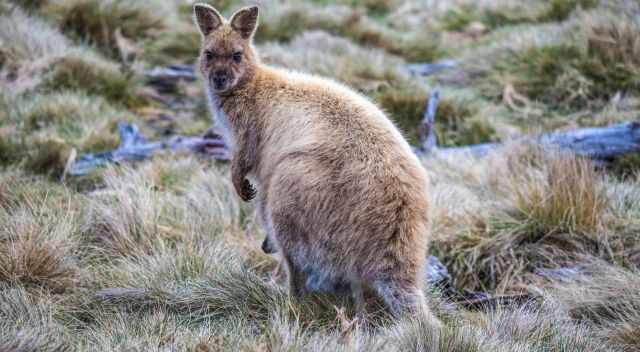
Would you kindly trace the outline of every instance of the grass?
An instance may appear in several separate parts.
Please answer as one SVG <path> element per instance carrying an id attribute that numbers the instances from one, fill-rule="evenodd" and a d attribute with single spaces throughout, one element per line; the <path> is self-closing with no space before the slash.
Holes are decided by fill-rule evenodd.
<path id="1" fill-rule="evenodd" d="M 63 31 L 80 40 L 85 40 L 101 49 L 105 53 L 114 57 L 118 57 L 120 53 L 116 33 L 118 29 L 125 38 L 142 38 L 152 36 L 154 31 L 163 29 L 163 20 L 162 13 L 150 6 L 140 3 L 118 0 L 99 1 L 95 0 L 52 0 L 47 2 L 40 11 L 55 20 Z"/>
<path id="2" fill-rule="evenodd" d="M 103 97 L 108 100 L 130 107 L 140 106 L 143 102 L 137 90 L 139 83 L 132 77 L 132 73 L 128 73 L 112 63 L 90 54 L 67 55 L 54 61 L 52 69 L 44 74 L 44 89 L 50 88 L 76 90 L 84 90 L 89 94 Z"/>
<path id="3" fill-rule="evenodd" d="M 81 179 L 63 174 L 72 155 L 112 150 L 119 144 L 117 121 L 134 121 L 151 140 L 164 138 L 167 130 L 197 135 L 209 126 L 200 82 L 180 84 L 169 107 L 151 99 L 143 72 L 157 65 L 194 63 L 200 38 L 191 18 L 191 5 L 179 0 L 139 2 L 120 0 L 0 1 L 0 351 L 151 350 L 238 351 L 357 351 L 638 351 L 640 240 L 640 176 L 635 154 L 600 165 L 565 153 L 509 143 L 484 158 L 426 158 L 422 160 L 431 177 L 430 205 L 433 233 L 429 252 L 444 261 L 457 288 L 498 293 L 528 293 L 541 297 L 533 303 L 469 311 L 439 296 L 436 289 L 427 287 L 430 306 L 445 325 L 440 331 L 416 316 L 394 321 L 372 301 L 371 324 L 349 324 L 355 310 L 348 296 L 314 295 L 297 302 L 289 298 L 281 281 L 271 279 L 278 260 L 259 250 L 265 235 L 252 205 L 240 202 L 230 184 L 228 166 L 183 154 L 161 154 L 141 163 L 109 166 Z M 640 9 L 634 0 L 473 1 L 455 0 L 434 5 L 415 0 L 295 0 L 286 2 L 263 0 L 257 46 L 264 62 L 335 79 L 356 89 L 383 108 L 414 144 L 429 94 L 438 86 L 442 93 L 435 125 L 440 147 L 509 140 L 527 133 L 636 119 L 640 110 L 640 28 L 637 19 Z M 406 64 L 441 58 L 458 59 L 458 67 L 424 77 L 411 75 Z M 210 1 L 227 15 L 247 2 Z M 579 274 L 553 278 L 540 269 L 574 268 Z"/>
<path id="4" fill-rule="evenodd" d="M 605 109 L 615 95 L 632 96 L 638 95 L 638 64 L 636 58 L 639 31 L 636 23 L 623 18 L 616 22 L 610 19 L 603 21 L 586 20 L 583 29 L 573 34 L 574 39 L 567 41 L 544 43 L 537 45 L 530 45 L 520 50 L 502 53 L 495 58 L 495 63 L 480 69 L 482 78 L 478 82 L 486 97 L 495 100 L 507 100 L 506 87 L 512 87 L 520 98 L 520 107 L 510 106 L 514 109 L 523 110 L 539 109 L 549 122 L 557 113 L 561 116 Z"/>

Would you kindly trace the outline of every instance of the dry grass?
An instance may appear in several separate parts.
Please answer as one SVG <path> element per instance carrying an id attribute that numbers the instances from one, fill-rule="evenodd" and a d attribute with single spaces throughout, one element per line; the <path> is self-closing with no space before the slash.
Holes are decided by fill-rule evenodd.
<path id="1" fill-rule="evenodd" d="M 337 78 L 362 91 L 369 92 L 378 90 L 385 86 L 396 86 L 404 84 L 410 79 L 409 75 L 402 67 L 402 62 L 399 58 L 385 54 L 382 50 L 365 48 L 353 44 L 350 40 L 334 36 L 322 31 L 310 31 L 304 33 L 288 44 L 278 44 L 274 43 L 263 45 L 260 52 L 266 62 L 276 65 L 298 70 L 305 70 L 323 76 Z M 366 60 L 366 64 L 363 64 L 362 60 Z"/>
<path id="2" fill-rule="evenodd" d="M 430 251 L 445 263 L 459 289 L 542 294 L 540 303 L 470 312 L 430 293 L 430 304 L 445 326 L 441 331 L 416 316 L 394 322 L 372 302 L 371 324 L 349 324 L 355 313 L 349 296 L 315 295 L 301 301 L 290 301 L 283 285 L 270 279 L 278 260 L 259 250 L 264 234 L 252 206 L 240 202 L 229 183 L 228 166 L 182 154 L 157 156 L 150 161 L 100 170 L 85 178 L 60 177 L 72 152 L 108 151 L 118 144 L 116 121 L 134 121 L 152 140 L 163 137 L 163 123 L 182 133 L 199 133 L 207 123 L 199 82 L 181 84 L 174 97 L 178 103 L 171 109 L 139 97 L 144 69 L 163 64 L 194 62 L 200 37 L 191 21 L 191 3 L 182 1 L 45 0 L 0 2 L 0 351 L 154 350 L 241 351 L 633 351 L 638 350 L 640 240 L 640 165 L 632 156 L 615 165 L 594 166 L 591 162 L 555 151 L 508 145 L 485 158 L 424 159 L 432 180 L 430 199 L 434 238 Z M 454 0 L 450 1 L 386 0 L 291 1 L 263 0 L 258 49 L 268 63 L 329 77 L 360 90 L 387 111 L 412 142 L 429 94 L 438 85 L 443 93 L 436 120 L 440 146 L 447 146 L 507 139 L 532 131 L 591 124 L 600 125 L 637 117 L 640 112 L 638 22 L 640 8 L 636 1 L 543 0 Z M 460 67 L 425 77 L 412 76 L 405 65 L 412 61 L 430 61 L 438 56 L 461 60 Z M 540 277 L 540 269 L 575 268 L 581 273 L 567 279 Z M 210 1 L 227 15 L 244 2 Z M 123 54 L 121 33 L 132 55 Z M 160 114 L 172 117 L 158 122 Z"/>
<path id="3" fill-rule="evenodd" d="M 138 40 L 147 37 L 152 36 L 154 32 L 163 29 L 163 13 L 148 4 L 136 2 L 117 0 L 100 1 L 96 0 L 50 0 L 42 7 L 41 12 L 45 15 L 54 19 L 63 31 L 78 39 L 87 41 L 95 45 L 108 54 L 118 58 L 120 54 L 115 32 L 119 29 L 124 37 Z"/>
<path id="4" fill-rule="evenodd" d="M 624 269 L 601 262 L 594 261 L 587 267 L 582 275 L 568 281 L 555 282 L 552 287 L 552 293 L 556 299 L 564 304 L 571 315 L 577 319 L 598 322 L 601 326 L 600 335 L 607 339 L 624 351 L 636 351 L 640 343 L 639 337 L 640 309 L 640 274 L 637 269 Z"/>
<path id="5" fill-rule="evenodd" d="M 605 193 L 602 177 L 595 171 L 594 166 L 590 161 L 561 153 L 560 155 L 543 156 L 542 166 L 539 172 L 530 172 L 521 166 L 515 166 L 512 176 L 508 182 L 509 191 L 514 197 L 514 204 L 520 218 L 531 224 L 531 231 L 543 234 L 547 234 L 555 232 L 563 232 L 575 234 L 593 234 L 602 230 L 607 220 L 608 200 Z M 532 161 L 536 163 L 535 156 Z"/>
<path id="6" fill-rule="evenodd" d="M 28 187 L 34 186 L 23 179 L 11 177 L 1 181 L 4 189 L 0 209 L 1 226 L 0 231 L 0 283 L 27 286 L 34 286 L 56 291 L 62 291 L 75 285 L 77 280 L 77 265 L 74 259 L 74 233 L 77 229 L 76 213 L 71 204 L 64 204 L 64 198 L 59 199 L 59 211 L 55 211 L 46 195 L 25 191 Z"/>
<path id="7" fill-rule="evenodd" d="M 614 212 L 605 182 L 588 161 L 564 154 L 537 150 L 527 149 L 510 154 L 494 156 L 489 165 L 483 166 L 478 170 L 469 170 L 465 176 L 451 185 L 450 180 L 436 189 L 435 195 L 459 188 L 461 183 L 467 187 L 471 179 L 480 185 L 444 201 L 453 205 L 449 209 L 440 197 L 436 200 L 443 210 L 438 215 L 436 227 L 439 231 L 436 247 L 441 255 L 445 256 L 450 269 L 461 287 L 507 291 L 520 291 L 527 282 L 527 274 L 541 267 L 572 266 L 581 261 L 580 257 L 586 255 L 597 256 L 609 260 L 630 258 L 628 253 L 607 233 L 616 227 Z M 618 239 L 626 243 L 637 243 L 631 234 L 621 234 Z M 467 205 L 461 207 L 460 201 Z"/>

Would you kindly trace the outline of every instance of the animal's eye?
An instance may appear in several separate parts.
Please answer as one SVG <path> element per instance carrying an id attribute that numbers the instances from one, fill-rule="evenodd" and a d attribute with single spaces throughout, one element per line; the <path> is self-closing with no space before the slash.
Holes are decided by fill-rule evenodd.
<path id="1" fill-rule="evenodd" d="M 242 52 L 234 52 L 232 55 L 233 60 L 238 63 L 240 63 L 242 60 Z"/>
<path id="2" fill-rule="evenodd" d="M 206 51 L 205 54 L 206 59 L 210 61 L 211 60 L 213 60 L 216 55 L 212 52 L 210 51 Z"/>

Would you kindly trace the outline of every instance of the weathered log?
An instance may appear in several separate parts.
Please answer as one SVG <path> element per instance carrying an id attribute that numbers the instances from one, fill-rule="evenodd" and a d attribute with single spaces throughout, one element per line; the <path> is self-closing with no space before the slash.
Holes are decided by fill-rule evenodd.
<path id="1" fill-rule="evenodd" d="M 69 175 L 78 176 L 87 174 L 96 168 L 103 167 L 111 163 L 131 162 L 140 161 L 150 157 L 155 153 L 162 150 L 178 151 L 179 150 L 187 150 L 199 154 L 205 155 L 214 159 L 224 161 L 228 161 L 230 157 L 228 150 L 221 136 L 214 134 L 208 134 L 203 137 L 183 136 L 174 136 L 164 141 L 150 142 L 141 134 L 138 127 L 134 124 L 120 122 L 118 126 L 120 135 L 120 144 L 117 149 L 108 152 L 82 155 L 69 169 Z"/>
<path id="2" fill-rule="evenodd" d="M 424 76 L 428 76 L 444 70 L 451 69 L 457 67 L 460 61 L 448 59 L 444 59 L 433 63 L 419 63 L 411 64 L 407 65 L 407 68 L 410 73 L 414 75 Z"/>
<path id="3" fill-rule="evenodd" d="M 156 88 L 159 92 L 168 93 L 175 93 L 179 82 L 182 81 L 195 81 L 197 78 L 193 67 L 188 65 L 172 65 L 165 67 L 157 67 L 144 73 L 148 84 Z"/>
<path id="4" fill-rule="evenodd" d="M 426 153 L 434 152 L 437 147 L 437 140 L 435 126 L 435 118 L 440 98 L 440 89 L 435 89 L 429 97 L 422 122 L 419 128 L 419 152 Z"/>
<path id="5" fill-rule="evenodd" d="M 525 293 L 520 294 L 506 295 L 482 297 L 484 298 L 454 300 L 454 303 L 470 310 L 485 310 L 494 309 L 501 306 L 525 305 L 539 303 L 540 297 Z"/>
<path id="6" fill-rule="evenodd" d="M 593 127 L 526 136 L 508 141 L 514 143 L 548 146 L 573 152 L 577 155 L 599 160 L 606 160 L 632 153 L 640 153 L 640 120 L 603 127 Z M 440 89 L 434 89 L 429 98 L 425 112 L 419 131 L 419 146 L 415 150 L 417 154 L 439 156 L 452 156 L 464 154 L 480 157 L 505 144 L 503 143 L 488 143 L 457 147 L 438 148 L 435 126 L 436 111 L 440 97 Z"/>
<path id="7" fill-rule="evenodd" d="M 543 147 L 548 146 L 572 152 L 577 155 L 598 160 L 606 160 L 632 153 L 640 153 L 640 121 L 634 121 L 603 127 L 584 128 L 522 137 L 509 142 L 513 143 L 539 145 Z M 478 157 L 484 156 L 493 150 L 505 144 L 503 143 L 488 143 L 460 147 L 438 148 L 435 154 L 439 156 L 450 156 L 462 154 L 468 154 Z"/>
<path id="8" fill-rule="evenodd" d="M 112 163 L 142 160 L 151 157 L 157 150 L 187 150 L 210 157 L 217 160 L 228 161 L 230 157 L 228 149 L 221 137 L 216 134 L 209 134 L 203 137 L 185 136 L 174 136 L 164 141 L 149 142 L 141 135 L 137 126 L 133 124 L 119 123 L 121 143 L 117 149 L 109 152 L 83 155 L 69 168 L 69 175 L 84 175 L 99 167 Z M 640 120 L 603 127 L 584 128 L 523 137 L 510 141 L 511 143 L 532 144 L 547 146 L 568 150 L 578 155 L 603 161 L 631 153 L 640 153 Z M 429 97 L 422 122 L 419 128 L 419 145 L 415 150 L 416 154 L 440 157 L 449 157 L 464 154 L 480 157 L 503 145 L 503 143 L 490 143 L 456 147 L 438 148 L 435 121 L 441 90 L 435 89 Z"/>
<path id="9" fill-rule="evenodd" d="M 188 65 L 170 65 L 166 67 L 157 67 L 153 69 L 146 72 L 145 74 L 149 80 L 179 80 L 181 79 L 189 81 L 195 81 L 197 77 L 193 67 Z"/>

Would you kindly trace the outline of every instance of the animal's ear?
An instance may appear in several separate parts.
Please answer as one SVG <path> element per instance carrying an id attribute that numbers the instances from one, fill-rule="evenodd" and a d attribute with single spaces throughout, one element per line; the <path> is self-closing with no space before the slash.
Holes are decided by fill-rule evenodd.
<path id="1" fill-rule="evenodd" d="M 246 7 L 239 10 L 233 14 L 230 20 L 231 27 L 235 30 L 240 33 L 243 38 L 250 38 L 254 33 L 257 27 L 258 21 L 258 13 L 259 11 L 257 6 L 249 6 L 251 7 Z"/>
<path id="2" fill-rule="evenodd" d="M 220 14 L 216 9 L 209 5 L 200 3 L 196 3 L 194 6 L 194 18 L 202 34 L 205 36 L 209 34 L 216 29 L 221 26 L 223 22 L 223 18 Z"/>

